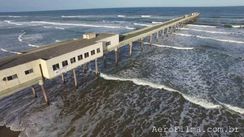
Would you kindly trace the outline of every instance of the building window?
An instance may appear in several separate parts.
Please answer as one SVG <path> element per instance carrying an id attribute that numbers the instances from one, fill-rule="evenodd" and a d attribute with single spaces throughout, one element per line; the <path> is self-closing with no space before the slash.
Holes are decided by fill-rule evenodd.
<path id="1" fill-rule="evenodd" d="M 62 62 L 62 66 L 64 67 L 68 65 L 68 61 L 66 60 Z"/>
<path id="2" fill-rule="evenodd" d="M 27 75 L 33 73 L 33 69 L 30 69 L 25 71 L 25 75 Z"/>
<path id="3" fill-rule="evenodd" d="M 51 67 L 53 67 L 53 71 L 55 71 L 59 69 L 59 64 L 56 64 Z"/>
<path id="4" fill-rule="evenodd" d="M 78 58 L 78 60 L 82 60 L 83 59 L 83 55 L 79 55 Z"/>
<path id="5" fill-rule="evenodd" d="M 89 57 L 89 52 L 86 52 L 85 54 L 85 58 Z"/>
<path id="6" fill-rule="evenodd" d="M 94 55 L 95 54 L 95 50 L 92 50 L 91 53 L 91 55 Z"/>
<path id="7" fill-rule="evenodd" d="M 100 53 L 100 48 L 97 48 L 97 53 Z"/>
<path id="8" fill-rule="evenodd" d="M 111 45 L 111 44 L 110 40 L 109 42 L 106 42 L 105 45 L 107 46 Z"/>
<path id="9" fill-rule="evenodd" d="M 76 61 L 75 57 L 71 58 L 70 61 L 71 63 L 75 63 Z"/>
<path id="10" fill-rule="evenodd" d="M 3 78 L 3 81 L 10 81 L 18 78 L 17 74 L 14 74 L 14 75 L 6 77 Z"/>

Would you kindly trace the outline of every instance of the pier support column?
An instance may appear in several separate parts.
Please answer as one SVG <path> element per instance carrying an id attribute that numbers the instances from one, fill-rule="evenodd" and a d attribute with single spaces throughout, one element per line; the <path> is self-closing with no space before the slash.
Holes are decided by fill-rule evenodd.
<path id="1" fill-rule="evenodd" d="M 61 74 L 62 83 L 64 84 L 65 82 L 64 73 Z"/>
<path id="2" fill-rule="evenodd" d="M 107 66 L 106 55 L 104 53 L 103 58 L 103 67 L 106 68 L 107 68 Z"/>
<path id="3" fill-rule="evenodd" d="M 132 54 L 132 48 L 133 44 L 132 41 L 129 45 L 129 56 L 133 55 Z"/>
<path id="4" fill-rule="evenodd" d="M 77 82 L 76 71 L 74 67 L 73 72 L 74 82 L 74 86 L 76 90 L 78 86 Z"/>
<path id="5" fill-rule="evenodd" d="M 152 40 L 153 36 L 151 36 L 153 35 L 149 36 L 149 44 L 150 42 L 149 46 L 152 46 Z"/>
<path id="6" fill-rule="evenodd" d="M 44 87 L 44 82 L 45 81 L 41 80 L 40 79 L 39 84 L 41 87 L 42 92 L 45 100 L 46 104 L 49 105 L 49 100 L 47 96 L 46 91 Z"/>
<path id="7" fill-rule="evenodd" d="M 141 49 L 143 52 L 144 48 L 144 38 L 142 38 L 138 41 L 140 42 Z"/>
<path id="8" fill-rule="evenodd" d="M 118 65 L 118 48 L 114 50 L 115 52 L 115 64 Z"/>
<path id="9" fill-rule="evenodd" d="M 98 63 L 96 58 L 95 61 L 95 73 L 98 77 L 99 72 L 98 67 Z"/>
<path id="10" fill-rule="evenodd" d="M 87 63 L 83 65 L 83 73 L 86 74 L 88 69 L 88 64 Z"/>
<path id="11" fill-rule="evenodd" d="M 37 98 L 36 91 L 34 87 L 31 87 L 34 98 Z"/>

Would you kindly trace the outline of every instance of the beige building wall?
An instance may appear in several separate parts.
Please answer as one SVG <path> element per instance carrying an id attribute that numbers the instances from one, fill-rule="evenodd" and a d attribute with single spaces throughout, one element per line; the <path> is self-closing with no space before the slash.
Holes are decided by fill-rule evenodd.
<path id="1" fill-rule="evenodd" d="M 108 48 L 117 46 L 119 42 L 119 35 L 114 35 L 112 36 L 98 41 L 93 45 L 87 46 L 83 48 L 55 57 L 48 60 L 40 59 L 26 63 L 13 67 L 5 69 L 0 71 L 0 96 L 12 93 L 18 90 L 20 90 L 29 86 L 39 83 L 40 80 L 42 80 L 42 73 L 45 78 L 50 79 L 51 79 L 60 75 L 77 67 L 87 63 L 103 56 L 104 47 L 104 43 L 108 42 L 111 44 L 106 46 Z M 7 77 L 11 76 L 17 74 L 17 78 L 12 80 L 7 80 Z M 53 65 L 55 64 L 59 64 L 59 69 L 54 71 L 53 70 Z M 68 65 L 64 67 L 63 68 L 62 62 L 64 61 L 66 60 L 68 61 Z M 33 68 L 33 72 L 29 74 L 25 74 L 25 71 L 29 70 Z M 71 63 L 71 58 L 73 58 L 74 56 L 76 61 L 75 63 Z M 78 58 L 79 54 L 80 55 L 84 56 L 82 60 L 78 60 Z M 91 55 L 91 50 L 95 50 L 95 54 Z M 88 51 L 89 57 L 85 58 L 85 53 L 87 53 Z M 97 49 L 101 49 L 99 53 L 97 53 Z"/>
<path id="2" fill-rule="evenodd" d="M 103 45 L 104 51 L 108 51 L 109 49 L 113 49 L 119 45 L 119 35 L 117 34 L 111 37 L 100 40 L 99 41 L 99 42 L 103 42 L 105 44 L 107 42 L 111 42 L 111 45 L 105 46 L 107 45 Z"/>
<path id="3" fill-rule="evenodd" d="M 41 63 L 44 77 L 48 79 L 51 79 L 55 77 L 59 76 L 63 73 L 67 72 L 71 70 L 88 62 L 95 60 L 95 59 L 103 56 L 103 47 L 101 42 L 100 42 L 93 45 L 85 47 L 81 49 L 73 51 L 74 52 L 67 53 L 57 57 L 53 58 L 49 60 L 42 60 Z M 59 64 L 59 69 L 54 71 L 53 69 L 53 65 L 55 64 Z M 62 62 L 64 61 L 66 60 L 68 61 L 68 65 L 64 67 L 62 66 Z M 71 60 L 70 59 L 72 58 L 75 57 L 76 62 L 71 64 Z M 82 54 L 83 58 L 82 60 L 78 60 L 78 56 Z M 87 52 L 89 53 L 89 57 L 87 58 L 85 58 L 85 53 Z M 93 55 L 91 55 L 91 51 L 94 50 L 95 50 L 95 54 Z M 97 49 L 100 49 L 100 52 L 98 53 L 97 54 Z"/>
<path id="4" fill-rule="evenodd" d="M 32 80 L 41 79 L 42 77 L 41 72 L 39 66 L 40 60 L 36 60 L 36 61 L 29 62 L 24 64 L 9 68 L 5 69 L 0 71 L 0 79 L 1 77 L 0 84 L 0 92 L 13 87 L 20 85 Z M 7 77 L 17 74 L 17 78 L 12 80 L 7 81 Z M 33 69 L 33 73 L 27 74 L 26 76 L 25 71 L 27 70 L 31 70 L 29 69 Z M 5 81 L 4 79 L 5 77 Z"/>

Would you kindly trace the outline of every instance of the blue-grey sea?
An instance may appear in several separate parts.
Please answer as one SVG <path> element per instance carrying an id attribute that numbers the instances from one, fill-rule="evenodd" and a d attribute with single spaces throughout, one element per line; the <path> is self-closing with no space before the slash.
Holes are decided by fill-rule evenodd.
<path id="1" fill-rule="evenodd" d="M 100 77 L 96 78 L 94 74 L 94 63 L 89 63 L 89 72 L 84 74 L 81 67 L 77 68 L 79 89 L 73 90 L 73 80 L 71 72 L 65 74 L 66 84 L 61 84 L 61 78 L 49 80 L 45 85 L 51 104 L 46 106 L 39 86 L 35 85 L 37 92 L 38 98 L 33 97 L 31 89 L 26 89 L 0 100 L 0 126 L 6 126 L 16 131 L 21 131 L 19 137 L 152 137 L 244 137 L 244 15 L 244 7 L 223 7 L 195 8 L 127 8 L 53 11 L 6 13 L 0 13 L 0 58 L 17 54 L 30 49 L 80 37 L 87 32 L 107 32 L 121 34 L 169 20 L 195 11 L 201 13 L 196 23 L 187 25 L 166 37 L 154 38 L 152 47 L 148 46 L 146 38 L 144 48 L 135 42 L 133 46 L 133 56 L 128 55 L 128 45 L 120 49 L 119 64 L 114 65 L 114 53 L 106 54 L 104 58 L 99 59 Z M 172 131 L 177 127 L 199 129 L 188 131 Z M 171 129 L 166 131 L 156 132 L 158 128 Z M 223 131 L 209 130 L 222 127 Z M 233 132 L 232 128 L 238 129 Z"/>

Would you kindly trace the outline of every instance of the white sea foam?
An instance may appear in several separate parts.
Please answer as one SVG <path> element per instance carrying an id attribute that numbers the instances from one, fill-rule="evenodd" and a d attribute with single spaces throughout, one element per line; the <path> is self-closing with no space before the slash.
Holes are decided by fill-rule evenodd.
<path id="1" fill-rule="evenodd" d="M 85 24 L 79 23 L 81 24 L 75 23 L 65 23 L 55 22 L 39 21 L 32 21 L 29 23 L 38 24 L 44 24 L 49 25 L 64 26 L 71 26 L 84 27 L 88 27 L 103 28 L 109 28 L 114 29 L 123 28 L 128 29 L 128 27 L 116 26 L 99 25 Z"/>
<path id="2" fill-rule="evenodd" d="M 26 16 L 14 16 L 8 15 L 10 16 L 0 16 L 1 17 L 2 17 L 15 18 L 19 18 L 24 17 Z"/>
<path id="3" fill-rule="evenodd" d="M 121 78 L 105 74 L 101 73 L 100 72 L 100 77 L 101 77 L 106 80 L 123 81 L 130 81 L 137 85 L 149 86 L 156 89 L 162 89 L 173 92 L 176 92 L 180 94 L 187 100 L 193 103 L 208 109 L 214 109 L 222 107 L 219 105 L 217 105 L 207 101 L 208 100 L 201 99 L 196 97 L 192 97 L 188 95 L 186 95 L 179 91 L 174 89 L 161 84 L 158 84 L 154 83 L 144 80 L 133 78 Z"/>
<path id="4" fill-rule="evenodd" d="M 21 42 L 24 40 L 22 38 L 23 36 L 26 32 L 21 33 L 18 37 L 18 41 Z"/>
<path id="5" fill-rule="evenodd" d="M 212 31 L 204 30 L 189 28 L 181 28 L 181 30 L 190 30 L 194 31 L 203 32 L 215 34 L 231 34 L 228 32 Z"/>
<path id="6" fill-rule="evenodd" d="M 191 47 L 180 47 L 165 45 L 155 44 L 153 43 L 154 46 L 166 48 L 170 48 L 182 50 L 192 50 L 195 48 Z M 149 44 L 151 43 L 145 42 L 143 43 L 145 44 Z"/>
<path id="7" fill-rule="evenodd" d="M 232 28 L 244 28 L 244 25 L 232 25 Z"/>
<path id="8" fill-rule="evenodd" d="M 61 18 L 83 18 L 88 16 L 84 16 L 78 15 L 76 16 L 61 16 Z"/>
<path id="9" fill-rule="evenodd" d="M 135 28 L 127 26 L 125 28 L 129 30 L 135 30 Z"/>
<path id="10" fill-rule="evenodd" d="M 150 15 L 141 15 L 141 18 L 150 18 L 152 16 Z"/>
<path id="11" fill-rule="evenodd" d="M 244 41 L 229 40 L 225 39 L 220 39 L 209 37 L 202 36 L 196 35 L 187 34 L 179 33 L 175 33 L 175 35 L 183 36 L 188 37 L 195 37 L 203 39 L 208 39 L 218 41 L 231 43 L 244 44 Z"/>
<path id="12" fill-rule="evenodd" d="M 28 46 L 33 47 L 39 47 L 39 46 L 31 44 L 28 44 Z"/>
<path id="13" fill-rule="evenodd" d="M 8 23 L 8 24 L 20 26 L 24 24 L 22 24 L 18 23 L 10 21 L 11 20 L 4 20 L 4 22 Z"/>
<path id="14" fill-rule="evenodd" d="M 55 29 L 65 30 L 65 28 L 59 27 L 55 27 Z"/>
<path id="15" fill-rule="evenodd" d="M 153 21 L 152 24 L 160 24 L 164 22 L 159 22 Z"/>
<path id="16" fill-rule="evenodd" d="M 151 24 L 147 24 L 139 23 L 133 23 L 134 25 L 139 26 L 147 26 L 145 27 L 153 26 Z"/>
<path id="17" fill-rule="evenodd" d="M 226 108 L 239 113 L 242 114 L 244 114 L 244 108 L 242 108 L 230 105 L 230 104 L 223 103 L 216 100 L 216 101 L 222 105 Z"/>
<path id="18" fill-rule="evenodd" d="M 62 42 L 59 40 L 55 40 L 56 44 L 58 42 Z"/>
<path id="19" fill-rule="evenodd" d="M 121 18 L 125 18 L 127 16 L 123 15 L 118 15 L 117 17 Z"/>
<path id="20" fill-rule="evenodd" d="M 21 54 L 23 53 L 11 51 L 1 48 L 1 51 L 9 53 L 17 54 Z"/>
<path id="21" fill-rule="evenodd" d="M 216 28 L 216 26 L 203 25 L 189 24 L 186 26 L 195 27 L 208 28 Z"/>

